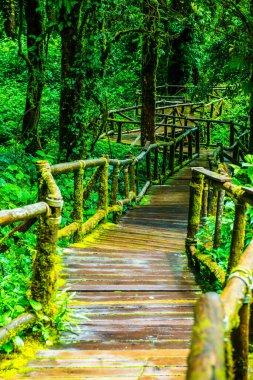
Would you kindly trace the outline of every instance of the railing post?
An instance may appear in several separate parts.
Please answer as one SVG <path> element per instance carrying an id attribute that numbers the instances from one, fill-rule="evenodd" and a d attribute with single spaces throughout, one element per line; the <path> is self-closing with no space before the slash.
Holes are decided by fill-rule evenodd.
<path id="1" fill-rule="evenodd" d="M 210 113 L 210 118 L 212 119 L 213 118 L 214 110 L 214 103 L 211 104 Z"/>
<path id="2" fill-rule="evenodd" d="M 120 170 L 120 164 L 119 160 L 115 166 L 114 165 L 112 176 L 112 188 L 111 193 L 110 204 L 111 206 L 115 205 L 117 201 L 118 189 L 118 178 Z"/>
<path id="3" fill-rule="evenodd" d="M 234 123 L 232 120 L 229 125 L 230 129 L 230 136 L 229 134 L 230 146 L 232 146 L 234 144 L 235 140 L 235 132 Z"/>
<path id="4" fill-rule="evenodd" d="M 214 241 L 213 248 L 215 249 L 219 248 L 221 239 L 222 220 L 223 215 L 224 203 L 225 194 L 225 190 L 219 190 L 218 192 L 217 209 L 215 227 L 214 237 Z"/>
<path id="5" fill-rule="evenodd" d="M 157 180 L 158 178 L 159 173 L 158 172 L 158 164 L 159 164 L 158 160 L 159 152 L 159 148 L 157 148 L 159 147 L 155 148 L 154 159 L 154 180 Z"/>
<path id="6" fill-rule="evenodd" d="M 74 204 L 73 217 L 74 221 L 78 223 L 79 224 L 79 228 L 78 229 L 74 234 L 74 242 L 76 242 L 80 241 L 81 237 L 82 230 L 83 214 L 83 196 L 84 192 L 83 183 L 84 171 L 84 167 L 82 166 L 79 170 L 74 173 Z"/>
<path id="7" fill-rule="evenodd" d="M 197 125 L 196 135 L 195 139 L 196 137 L 196 142 L 195 153 L 199 155 L 200 153 L 200 134 L 199 125 Z"/>
<path id="8" fill-rule="evenodd" d="M 228 273 L 236 266 L 242 254 L 244 246 L 245 231 L 246 223 L 246 213 L 247 207 L 245 203 L 240 199 L 239 198 L 235 207 L 235 216 L 233 229 L 232 238 L 230 249 L 230 253 L 228 265 Z"/>
<path id="9" fill-rule="evenodd" d="M 208 191 L 209 189 L 208 184 L 208 180 L 206 179 L 204 179 L 203 193 L 202 200 L 203 207 L 202 208 L 202 214 L 203 218 L 206 218 L 208 215 Z"/>
<path id="10" fill-rule="evenodd" d="M 225 363 L 224 332 L 224 319 L 222 303 L 218 294 L 214 293 L 207 293 L 202 295 L 196 306 L 194 316 L 195 321 L 192 335 L 191 350 L 188 359 L 188 364 L 186 380 L 226 380 Z"/>
<path id="11" fill-rule="evenodd" d="M 189 257 L 191 260 L 192 252 L 192 248 L 196 247 L 196 242 L 195 237 L 198 231 L 201 217 L 202 204 L 203 186 L 203 181 L 204 177 L 203 174 L 196 172 L 193 168 L 192 175 L 192 179 L 190 183 L 190 197 L 189 202 L 188 223 L 186 243 L 186 249 Z"/>
<path id="12" fill-rule="evenodd" d="M 234 371 L 235 379 L 242 380 L 248 380 L 248 365 L 249 359 L 248 361 L 249 351 L 249 327 L 250 307 L 250 303 L 245 303 L 241 308 L 239 312 L 239 317 L 240 323 L 238 327 L 233 330 L 231 335 L 232 345 L 234 349 L 234 353 L 233 357 L 234 361 Z"/>
<path id="13" fill-rule="evenodd" d="M 130 179 L 129 177 L 130 190 L 134 195 L 135 198 L 137 196 L 136 181 L 136 176 L 135 165 L 135 161 L 133 158 L 133 160 L 129 167 L 129 173 Z"/>
<path id="14" fill-rule="evenodd" d="M 169 163 L 169 169 L 172 173 L 174 171 L 175 157 L 175 141 L 170 147 Z"/>
<path id="15" fill-rule="evenodd" d="M 163 153 L 162 168 L 162 174 L 164 175 L 166 173 L 167 159 L 167 152 L 168 148 L 169 147 L 165 146 L 163 148 Z"/>
<path id="16" fill-rule="evenodd" d="M 150 181 L 152 180 L 151 167 L 151 160 L 150 151 L 149 151 L 146 156 L 146 168 L 147 176 L 147 180 L 151 180 Z"/>
<path id="17" fill-rule="evenodd" d="M 207 129 L 206 134 L 207 132 L 207 138 L 206 145 L 209 146 L 211 142 L 211 121 L 207 121 Z"/>
<path id="18" fill-rule="evenodd" d="M 191 132 L 188 136 L 188 158 L 191 159 L 192 159 L 193 153 L 192 140 L 192 136 Z"/>
<path id="19" fill-rule="evenodd" d="M 123 169 L 124 183 L 124 189 L 126 198 L 129 199 L 129 174 L 128 176 L 129 172 L 128 167 L 126 167 Z"/>
<path id="20" fill-rule="evenodd" d="M 100 184 L 98 192 L 99 192 L 99 197 L 98 208 L 101 210 L 103 210 L 107 211 L 108 205 L 108 173 L 109 165 L 108 156 L 103 156 L 105 160 L 105 163 L 102 169 L 102 170 L 100 178 Z"/>
<path id="21" fill-rule="evenodd" d="M 30 295 L 32 299 L 40 303 L 44 314 L 53 316 L 55 312 L 54 298 L 57 290 L 58 268 L 57 244 L 58 238 L 58 230 L 61 220 L 62 199 L 61 194 L 52 176 L 49 163 L 46 161 L 39 161 L 36 165 L 38 175 L 39 191 L 38 189 L 39 201 L 47 202 L 48 206 L 48 213 L 39 218 L 39 225 L 37 235 L 36 256 L 33 263 L 33 273 L 32 277 Z"/>
<path id="22" fill-rule="evenodd" d="M 122 139 L 122 123 L 118 123 L 118 130 L 117 143 L 121 143 Z"/>

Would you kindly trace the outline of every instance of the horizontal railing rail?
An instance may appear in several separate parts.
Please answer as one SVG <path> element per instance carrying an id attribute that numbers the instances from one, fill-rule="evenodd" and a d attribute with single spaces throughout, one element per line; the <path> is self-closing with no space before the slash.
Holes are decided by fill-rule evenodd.
<path id="1" fill-rule="evenodd" d="M 130 155 L 124 159 L 112 159 L 106 156 L 100 158 L 75 161 L 51 165 L 46 161 L 37 162 L 38 182 L 39 186 L 37 203 L 12 210 L 0 210 L 0 226 L 15 225 L 13 230 L 6 237 L 1 240 L 3 252 L 8 249 L 8 237 L 15 237 L 15 231 L 26 231 L 39 219 L 37 232 L 36 255 L 33 263 L 31 283 L 29 292 L 31 299 L 39 302 L 45 315 L 50 316 L 55 312 L 54 301 L 57 285 L 58 274 L 57 245 L 59 238 L 72 238 L 76 242 L 92 231 L 100 222 L 105 221 L 111 214 L 113 222 L 117 223 L 124 207 L 134 202 L 139 202 L 152 183 L 162 183 L 167 177 L 175 172 L 199 155 L 199 127 L 184 130 L 179 136 L 167 141 L 163 141 L 153 144 L 147 143 L 137 156 Z M 37 322 L 37 317 L 29 308 L 26 313 L 18 317 L 9 324 L 0 329 L 0 345 L 6 343 L 13 335 L 13 330 L 20 331 Z M 85 205 L 96 197 L 96 206 L 94 203 L 92 215 L 85 216 Z M 67 208 L 63 207 L 63 197 Z M 18 226 L 14 224 L 21 222 Z"/>
<path id="2" fill-rule="evenodd" d="M 188 367 L 187 380 L 193 380 L 214 378 L 219 379 L 232 379 L 235 372 L 235 379 L 247 380 L 248 376 L 249 322 L 249 308 L 252 290 L 253 254 L 253 242 L 251 242 L 244 252 L 246 221 L 246 210 L 248 205 L 253 206 L 253 189 L 234 185 L 228 175 L 224 172 L 220 174 L 201 168 L 192 168 L 192 180 L 190 186 L 190 198 L 186 247 L 190 263 L 199 271 L 200 265 L 206 266 L 213 276 L 225 286 L 220 296 L 212 293 L 204 294 L 196 307 L 191 350 L 188 361 Z M 215 249 L 220 248 L 222 221 L 225 195 L 235 203 L 235 214 L 228 261 L 228 277 L 218 265 L 212 259 L 211 255 L 199 253 L 197 249 L 197 233 L 200 227 L 202 216 L 215 215 L 215 229 L 212 244 Z"/>
<path id="3" fill-rule="evenodd" d="M 217 120 L 209 120 L 216 116 L 222 115 L 222 108 L 223 98 L 215 99 L 207 104 L 200 102 L 195 103 L 191 102 L 186 103 L 178 102 L 156 101 L 156 129 L 160 127 L 164 127 L 164 137 L 169 137 L 165 127 L 170 124 L 174 125 L 179 121 L 179 126 L 197 125 L 199 122 L 206 123 L 205 131 L 200 133 L 201 137 L 203 134 L 202 143 L 206 140 L 205 145 L 211 145 L 211 127 L 215 122 Z M 140 141 L 141 122 L 137 117 L 137 110 L 141 109 L 141 105 L 129 107 L 118 110 L 110 110 L 107 122 L 108 127 L 106 132 L 101 135 L 100 138 L 110 137 L 116 135 L 116 142 L 121 143 L 124 135 L 134 133 L 134 134 L 139 133 L 139 136 L 136 141 Z M 208 113 L 209 118 L 198 117 L 198 118 L 189 116 L 191 113 L 199 112 L 202 116 Z M 130 117 L 125 113 L 135 111 L 134 118 Z M 121 117 L 117 120 L 117 115 Z M 187 112 L 186 117 L 183 113 Z"/>

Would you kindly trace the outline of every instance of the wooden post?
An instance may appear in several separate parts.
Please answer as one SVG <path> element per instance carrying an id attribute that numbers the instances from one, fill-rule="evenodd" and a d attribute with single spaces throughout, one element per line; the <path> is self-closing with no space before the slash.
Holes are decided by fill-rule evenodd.
<path id="1" fill-rule="evenodd" d="M 118 130 L 117 143 L 121 143 L 122 139 L 122 123 L 118 123 Z"/>
<path id="2" fill-rule="evenodd" d="M 241 308 L 239 312 L 239 318 L 240 322 L 239 327 L 234 329 L 232 332 L 231 337 L 233 349 L 234 369 L 235 375 L 235 379 L 242 380 L 248 380 L 248 369 L 249 341 L 249 324 L 250 308 L 250 304 L 246 302 Z"/>
<path id="3" fill-rule="evenodd" d="M 211 121 L 207 121 L 207 132 L 206 130 L 207 134 L 207 138 L 206 145 L 209 146 L 211 142 Z"/>
<path id="4" fill-rule="evenodd" d="M 124 181 L 124 185 L 125 195 L 128 200 L 129 198 L 129 178 L 128 174 L 129 172 L 128 167 L 126 167 L 123 169 Z"/>
<path id="5" fill-rule="evenodd" d="M 200 153 L 200 132 L 199 128 L 200 128 L 198 124 L 197 127 L 196 134 L 195 136 L 196 140 L 195 153 L 199 155 Z"/>
<path id="6" fill-rule="evenodd" d="M 186 380 L 225 380 L 226 376 L 224 338 L 224 334 L 223 309 L 221 300 L 218 294 L 214 293 L 207 293 L 202 295 L 196 306 L 194 315 L 195 319 L 192 335 L 191 349 L 188 359 L 188 364 Z"/>
<path id="7" fill-rule="evenodd" d="M 80 241 L 82 234 L 81 235 L 82 230 L 83 216 L 83 196 L 84 192 L 83 185 L 84 169 L 82 166 L 82 168 L 75 172 L 74 175 L 74 204 L 73 217 L 74 221 L 78 223 L 79 224 L 79 228 L 78 229 L 74 234 L 74 242 L 76 242 Z"/>
<path id="8" fill-rule="evenodd" d="M 49 163 L 46 161 L 39 161 L 36 165 L 38 175 L 39 191 L 38 189 L 39 200 L 47 202 L 48 206 L 48 214 L 40 216 L 37 237 L 36 255 L 33 264 L 33 273 L 31 283 L 31 298 L 41 304 L 42 306 L 43 313 L 50 316 L 54 315 L 55 311 L 54 299 L 57 290 L 58 268 L 58 263 L 59 261 L 57 253 L 58 230 L 61 220 L 62 198 L 59 190 L 52 176 Z"/>
<path id="9" fill-rule="evenodd" d="M 196 246 L 195 236 L 199 230 L 199 226 L 201 217 L 202 203 L 203 186 L 203 182 L 204 176 L 197 172 L 196 173 L 193 168 L 192 175 L 192 179 L 190 185 L 190 198 L 189 202 L 188 223 L 186 243 L 186 249 L 190 259 L 191 258 L 192 252 L 191 248 Z"/>
<path id="10" fill-rule="evenodd" d="M 219 190 L 218 193 L 217 208 L 216 219 L 214 237 L 214 241 L 213 248 L 215 249 L 219 248 L 221 239 L 222 220 L 223 214 L 224 205 L 225 191 L 223 190 Z"/>
<path id="11" fill-rule="evenodd" d="M 175 157 L 175 143 L 171 145 L 170 148 L 169 163 L 169 169 L 172 173 L 174 171 Z"/>
<path id="12" fill-rule="evenodd" d="M 129 173 L 130 179 L 129 177 L 130 187 L 130 191 L 132 191 L 135 195 L 135 196 L 137 195 L 136 190 L 137 192 L 136 185 L 136 176 L 135 165 L 135 161 L 133 158 L 133 162 L 130 164 L 129 169 Z"/>
<path id="13" fill-rule="evenodd" d="M 151 159 L 150 152 L 148 152 L 146 156 L 146 168 L 147 176 L 147 180 L 151 180 L 150 181 L 152 180 L 151 167 Z"/>
<path id="14" fill-rule="evenodd" d="M 206 218 L 208 215 L 208 189 L 209 191 L 208 184 L 208 180 L 206 179 L 204 179 L 203 193 L 202 202 L 203 205 L 202 210 L 202 214 L 203 218 Z"/>
<path id="15" fill-rule="evenodd" d="M 135 164 L 135 176 L 136 192 L 136 196 L 138 195 L 139 189 L 139 166 L 137 161 Z"/>
<path id="16" fill-rule="evenodd" d="M 192 136 L 191 132 L 188 136 L 188 158 L 191 159 L 192 159 L 193 153 L 192 140 Z"/>
<path id="17" fill-rule="evenodd" d="M 174 123 L 172 126 L 171 124 L 171 138 L 173 138 L 174 140 L 175 136 L 176 126 Z"/>
<path id="18" fill-rule="evenodd" d="M 163 148 L 163 153 L 162 168 L 162 174 L 164 175 L 166 173 L 167 159 L 167 152 L 168 148 L 169 147 L 165 146 Z"/>
<path id="19" fill-rule="evenodd" d="M 108 207 L 108 169 L 109 167 L 108 158 L 109 160 L 108 156 L 103 156 L 105 160 L 105 163 L 102 169 L 101 175 L 100 178 L 100 183 L 98 193 L 99 191 L 99 198 L 98 207 L 100 210 L 104 210 L 106 211 Z"/>
<path id="20" fill-rule="evenodd" d="M 239 199 L 236 205 L 235 210 L 235 216 L 233 229 L 232 238 L 230 249 L 230 253 L 228 265 L 228 273 L 236 266 L 242 254 L 244 246 L 245 231 L 246 223 L 246 212 L 247 208 L 246 203 Z"/>
<path id="21" fill-rule="evenodd" d="M 113 169 L 112 180 L 112 186 L 111 193 L 110 204 L 111 206 L 115 205 L 117 201 L 118 189 L 118 178 L 120 170 L 120 162 L 118 161 L 116 165 L 115 165 Z"/>
<path id="22" fill-rule="evenodd" d="M 218 192 L 218 190 L 214 183 L 211 182 L 210 185 L 210 202 L 211 200 L 209 207 L 209 215 L 211 216 L 215 216 L 217 211 Z"/>
<path id="23" fill-rule="evenodd" d="M 213 118 L 214 110 L 214 103 L 211 104 L 210 115 L 211 120 Z"/>
<path id="24" fill-rule="evenodd" d="M 159 148 L 157 148 L 159 147 L 155 148 L 154 157 L 154 180 L 157 180 L 158 178 L 159 173 L 158 168 L 158 164 Z"/>
<path id="25" fill-rule="evenodd" d="M 234 146 L 233 153 L 232 155 L 234 160 L 239 161 L 239 145 L 237 144 Z"/>

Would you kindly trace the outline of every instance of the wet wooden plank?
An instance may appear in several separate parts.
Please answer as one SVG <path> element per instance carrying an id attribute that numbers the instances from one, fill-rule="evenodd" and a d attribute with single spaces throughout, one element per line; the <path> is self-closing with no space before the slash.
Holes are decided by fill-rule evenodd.
<path id="1" fill-rule="evenodd" d="M 79 324 L 78 328 L 73 325 L 74 334 L 63 333 L 61 342 L 52 349 L 39 351 L 36 359 L 29 363 L 30 370 L 17 378 L 44 379 L 83 379 L 96 380 L 100 379 L 121 380 L 180 380 L 185 378 L 186 368 L 186 360 L 189 348 L 193 318 L 193 308 L 200 291 L 187 267 L 187 257 L 183 254 L 186 227 L 190 170 L 185 170 L 174 176 L 169 185 L 152 187 L 149 192 L 152 204 L 138 207 L 129 211 L 122 219 L 119 225 L 106 225 L 93 237 L 80 244 L 75 244 L 65 250 L 63 277 L 71 288 L 69 292 L 76 292 L 69 306 Z"/>

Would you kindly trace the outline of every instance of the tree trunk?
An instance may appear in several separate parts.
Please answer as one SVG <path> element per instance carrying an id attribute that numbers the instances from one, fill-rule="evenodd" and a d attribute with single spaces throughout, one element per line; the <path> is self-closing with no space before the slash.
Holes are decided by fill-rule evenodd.
<path id="1" fill-rule="evenodd" d="M 40 0 L 25 0 L 25 14 L 27 26 L 27 43 L 28 55 L 25 59 L 28 66 L 29 76 L 27 90 L 25 111 L 23 119 L 22 132 L 22 141 L 25 145 L 25 149 L 27 153 L 34 154 L 37 149 L 41 148 L 38 130 L 38 126 L 40 115 L 41 101 L 44 84 L 44 42 L 43 38 L 44 26 L 44 17 L 41 3 Z"/>
<path id="2" fill-rule="evenodd" d="M 5 19 L 4 24 L 5 31 L 6 35 L 14 40 L 16 37 L 17 36 L 16 31 L 16 18 L 15 1 L 13 0 L 4 0 L 2 5 L 4 18 Z"/>
<path id="3" fill-rule="evenodd" d="M 144 30 L 142 51 L 142 102 L 141 125 L 141 146 L 145 145 L 146 141 L 155 142 L 155 112 L 156 90 L 156 76 L 158 60 L 158 47 L 159 43 L 157 26 L 158 24 L 159 14 L 157 2 L 154 0 L 144 0 L 143 3 Z"/>
<path id="4" fill-rule="evenodd" d="M 81 102 L 81 98 L 83 87 L 83 71 L 81 67 L 82 57 L 82 40 L 79 34 L 78 25 L 79 25 L 82 2 L 80 1 L 71 8 L 71 12 L 67 14 L 64 6 L 61 10 L 60 21 L 64 27 L 61 32 L 62 44 L 62 57 L 61 78 L 62 82 L 60 104 L 60 119 L 59 142 L 59 158 L 67 160 L 72 159 L 79 158 L 83 155 L 82 132 L 82 122 L 80 112 Z"/>

